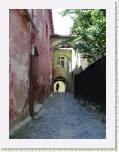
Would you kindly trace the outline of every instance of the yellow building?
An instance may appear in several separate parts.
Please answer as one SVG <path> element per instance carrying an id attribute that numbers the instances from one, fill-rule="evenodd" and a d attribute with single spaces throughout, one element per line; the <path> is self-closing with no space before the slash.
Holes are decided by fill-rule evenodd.
<path id="1" fill-rule="evenodd" d="M 83 67 L 84 64 L 80 54 L 75 52 L 76 51 L 72 48 L 61 42 L 63 41 L 65 37 L 57 35 L 53 35 L 52 40 L 52 70 L 53 88 L 54 92 L 56 92 L 56 84 L 59 83 L 60 85 L 58 93 L 59 92 L 64 92 L 68 91 L 73 92 L 73 77 L 76 72 L 80 70 L 78 69 L 82 66 L 83 71 L 84 70 L 86 66 L 86 65 Z M 83 66 L 82 64 L 83 62 Z"/>
<path id="2" fill-rule="evenodd" d="M 53 72 L 52 70 L 53 78 L 53 82 L 55 83 L 56 81 L 63 81 L 63 84 L 64 82 L 66 88 L 65 89 L 65 90 L 63 88 L 63 91 L 70 91 L 71 90 L 70 86 L 71 76 L 70 78 L 71 73 L 70 73 L 72 69 L 71 65 L 72 59 L 72 51 L 68 49 L 56 49 L 52 51 L 52 60 L 53 58 L 52 62 Z M 62 86 L 60 82 L 59 82 L 60 84 L 60 86 Z"/>

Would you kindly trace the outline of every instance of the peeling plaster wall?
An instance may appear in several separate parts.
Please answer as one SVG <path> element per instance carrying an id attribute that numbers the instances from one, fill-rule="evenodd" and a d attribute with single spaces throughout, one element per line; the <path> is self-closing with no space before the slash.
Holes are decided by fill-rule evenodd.
<path id="1" fill-rule="evenodd" d="M 9 15 L 9 58 L 10 62 L 9 71 L 9 80 L 10 84 L 9 89 L 9 96 L 10 100 L 9 109 L 10 122 L 10 126 L 12 126 L 13 122 L 19 118 L 28 114 L 29 114 L 29 106 L 30 78 L 30 62 L 31 40 L 31 35 L 35 37 L 32 43 L 37 47 L 38 52 L 38 56 L 34 56 L 34 100 L 36 100 L 40 102 L 47 96 L 48 96 L 51 90 L 52 67 L 51 61 L 50 42 L 50 33 L 52 32 L 51 27 L 51 19 L 49 16 L 49 10 L 33 10 L 34 15 L 32 20 L 35 26 L 37 31 L 33 30 L 32 31 L 32 35 L 30 31 L 30 25 L 31 23 L 26 19 L 22 18 L 21 13 L 20 15 L 19 10 L 10 10 Z"/>
<path id="2" fill-rule="evenodd" d="M 38 52 L 38 57 L 35 57 L 34 70 L 36 71 L 34 77 L 35 82 L 34 83 L 34 99 L 39 102 L 42 102 L 45 97 L 48 96 L 51 90 L 51 84 L 52 86 L 51 78 L 50 78 L 52 74 L 51 54 L 50 45 L 50 35 L 52 31 L 51 30 L 51 26 L 49 12 L 50 14 L 49 10 L 45 10 L 41 9 L 42 10 L 35 9 L 33 12 L 34 16 L 33 20 L 34 24 L 37 29 L 37 34 L 35 34 L 34 44 L 37 48 Z"/>
<path id="3" fill-rule="evenodd" d="M 57 78 L 55 77 L 60 77 L 61 76 L 67 79 L 68 81 L 70 78 L 70 73 L 69 60 L 69 58 L 71 63 L 72 61 L 71 59 L 72 55 L 72 50 L 66 49 L 55 49 L 57 50 L 53 50 L 52 54 L 53 60 L 52 62 L 53 66 L 53 79 Z M 58 57 L 64 57 L 65 59 L 65 63 L 64 61 L 65 65 L 64 68 L 58 67 L 57 65 L 57 61 Z"/>
<path id="4" fill-rule="evenodd" d="M 10 80 L 10 105 L 9 109 L 10 115 L 10 125 L 11 125 L 13 121 L 17 119 L 19 117 L 27 113 L 28 112 L 28 108 L 24 109 L 28 96 L 29 84 L 29 74 L 28 76 L 29 70 L 29 58 L 30 46 L 30 42 L 29 31 L 25 28 L 27 28 L 27 25 L 24 24 L 18 10 L 10 10 L 9 19 L 9 38 L 10 36 L 9 44 L 10 50 L 9 55 L 10 61 L 10 76 L 9 74 Z"/>

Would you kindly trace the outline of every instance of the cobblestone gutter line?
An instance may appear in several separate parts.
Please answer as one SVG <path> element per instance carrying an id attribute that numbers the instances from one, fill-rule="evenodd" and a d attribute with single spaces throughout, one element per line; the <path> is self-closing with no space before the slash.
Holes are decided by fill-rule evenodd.
<path id="1" fill-rule="evenodd" d="M 59 93 L 58 94 L 54 94 L 49 97 L 48 98 L 45 102 L 44 108 L 40 111 L 40 115 L 39 119 L 35 120 L 32 120 L 19 130 L 12 138 L 15 139 L 78 139 L 78 138 L 82 139 L 87 138 L 85 139 L 92 138 L 90 139 L 99 138 L 105 138 L 105 123 L 102 123 L 98 116 L 99 114 L 98 113 L 89 111 L 88 107 L 86 105 L 85 107 L 81 105 L 78 101 L 74 99 L 72 94 L 68 93 L 63 94 Z"/>

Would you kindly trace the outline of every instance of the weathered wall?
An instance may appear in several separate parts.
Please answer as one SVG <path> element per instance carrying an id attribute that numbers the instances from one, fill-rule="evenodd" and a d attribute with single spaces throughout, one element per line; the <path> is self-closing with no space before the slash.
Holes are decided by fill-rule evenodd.
<path id="1" fill-rule="evenodd" d="M 72 67 L 71 68 L 72 64 L 72 50 L 68 49 L 64 49 L 66 48 L 62 49 L 56 49 L 52 51 L 52 64 L 53 70 L 52 68 L 53 77 L 53 81 L 58 77 L 60 77 L 65 78 L 67 82 L 67 86 L 68 90 L 71 90 L 70 83 L 71 85 L 71 79 L 70 74 Z M 64 63 L 64 68 L 58 67 L 57 63 L 58 57 L 64 57 L 65 60 L 64 61 L 65 65 Z"/>
<path id="2" fill-rule="evenodd" d="M 42 99 L 50 93 L 50 87 L 52 83 L 51 81 L 52 77 L 52 69 L 51 58 L 50 41 L 50 34 L 52 33 L 51 22 L 50 15 L 50 11 L 48 10 L 39 10 L 37 9 L 33 11 L 34 19 L 33 17 L 33 22 L 37 30 L 37 33 L 35 33 L 34 44 L 37 47 L 38 51 L 38 57 L 35 57 L 35 61 L 34 65 L 35 69 L 33 70 L 37 71 L 35 73 L 34 90 L 35 94 L 34 99 L 41 102 L 42 100 L 40 99 Z"/>
<path id="3" fill-rule="evenodd" d="M 57 77 L 61 76 L 65 78 L 69 79 L 69 72 L 70 74 L 69 67 L 69 58 L 71 62 L 72 55 L 72 51 L 70 50 L 61 49 L 63 50 L 56 49 L 58 50 L 53 50 L 52 54 L 53 62 L 52 60 L 53 72 L 53 78 L 55 79 Z M 65 59 L 65 64 L 64 68 L 58 67 L 57 62 L 58 57 L 64 57 Z"/>
<path id="4" fill-rule="evenodd" d="M 50 46 L 50 35 L 52 31 L 53 33 L 52 20 L 51 16 L 52 18 L 51 10 L 28 10 L 30 14 L 23 15 L 20 10 L 10 10 L 9 15 L 9 40 L 10 38 L 9 44 L 10 70 L 9 78 L 10 82 L 10 87 L 9 91 L 10 97 L 9 111 L 10 115 L 10 126 L 12 125 L 14 121 L 18 119 L 19 117 L 24 116 L 29 113 L 30 83 L 30 65 L 31 67 L 30 58 L 32 46 L 36 47 L 38 52 L 38 56 L 34 56 L 33 70 L 34 80 L 33 84 L 34 83 L 33 87 L 34 91 L 34 100 L 36 100 L 40 102 L 50 93 L 51 87 L 52 70 Z M 31 19 L 30 21 L 28 16 L 27 15 L 29 15 Z"/>
<path id="5" fill-rule="evenodd" d="M 9 44 L 10 53 L 9 51 L 10 65 L 10 73 L 9 77 L 10 81 L 10 110 L 9 108 L 10 114 L 10 126 L 14 120 L 15 120 L 24 113 L 26 113 L 26 111 L 28 110 L 24 111 L 24 107 L 28 97 L 29 83 L 29 74 L 28 76 L 29 71 L 29 67 L 30 45 L 30 32 L 28 31 L 27 24 L 25 24 L 21 17 L 18 10 L 10 10 L 9 23 L 9 34 L 10 39 Z"/>

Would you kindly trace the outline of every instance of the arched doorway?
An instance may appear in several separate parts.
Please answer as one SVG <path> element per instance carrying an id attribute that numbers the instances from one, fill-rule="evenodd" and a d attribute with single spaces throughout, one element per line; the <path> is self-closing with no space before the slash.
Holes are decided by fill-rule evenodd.
<path id="1" fill-rule="evenodd" d="M 56 90 L 56 86 L 58 82 L 59 86 L 58 92 L 64 92 L 66 91 L 66 85 L 63 81 L 59 81 L 59 80 L 55 82 L 53 87 L 55 88 L 53 88 L 54 92 L 57 92 Z"/>
<path id="2" fill-rule="evenodd" d="M 56 84 L 59 83 L 59 92 L 65 92 L 70 91 L 69 84 L 67 79 L 63 77 L 56 77 L 53 82 L 53 91 L 56 92 Z"/>

